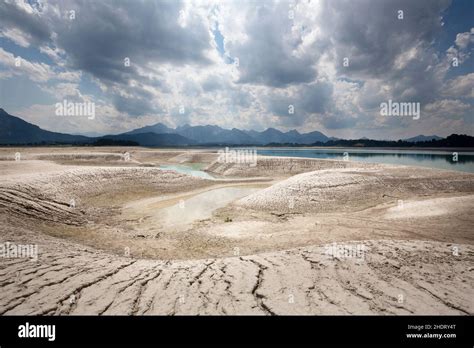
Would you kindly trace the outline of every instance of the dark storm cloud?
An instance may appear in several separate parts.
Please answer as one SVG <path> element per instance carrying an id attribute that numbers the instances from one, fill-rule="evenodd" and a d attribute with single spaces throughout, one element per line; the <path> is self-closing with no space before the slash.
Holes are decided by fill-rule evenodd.
<path id="1" fill-rule="evenodd" d="M 115 108 L 119 111 L 135 117 L 144 115 L 148 113 L 156 112 L 156 110 L 151 103 L 147 100 L 142 98 L 130 97 L 126 97 L 118 95 L 115 95 L 113 100 Z"/>
<path id="2" fill-rule="evenodd" d="M 154 97 L 154 95 L 149 91 L 140 86 L 127 86 L 118 89 L 117 91 L 110 91 L 109 95 L 116 109 L 133 117 L 137 117 L 152 113 L 157 114 L 163 112 L 163 108 Z"/>
<path id="3" fill-rule="evenodd" d="M 304 56 L 299 58 L 291 52 L 301 44 L 301 37 L 291 33 L 292 23 L 288 17 L 288 3 L 284 2 L 273 3 L 267 2 L 263 4 L 256 2 L 247 12 L 246 31 L 249 37 L 247 41 L 240 43 L 229 43 L 228 48 L 231 55 L 239 60 L 240 83 L 246 83 L 264 85 L 274 87 L 283 87 L 293 84 L 308 82 L 315 78 L 315 72 L 311 65 L 315 57 Z"/>
<path id="4" fill-rule="evenodd" d="M 285 126 L 300 126 L 304 124 L 306 119 L 311 118 L 315 113 L 320 116 L 329 110 L 332 103 L 332 96 L 333 88 L 331 84 L 326 82 L 318 82 L 301 86 L 291 94 L 284 94 L 278 93 L 270 95 L 267 100 L 267 109 L 274 115 L 279 117 L 279 122 Z"/>
<path id="5" fill-rule="evenodd" d="M 184 28 L 179 25 L 178 20 L 181 8 L 181 2 L 163 1 L 122 1 L 104 2 L 81 2 L 82 6 L 72 6 L 76 11 L 76 18 L 69 23 L 65 22 L 58 39 L 58 44 L 67 51 L 74 67 L 91 73 L 98 78 L 110 80 L 116 82 L 124 82 L 128 80 L 131 74 L 137 74 L 133 69 L 135 64 L 143 66 L 151 62 L 158 63 L 189 64 L 209 64 L 209 59 L 205 56 L 204 51 L 210 48 L 209 41 L 210 37 L 207 29 L 202 22 L 191 16 L 188 27 Z M 126 58 L 130 58 L 130 67 L 123 66 Z"/>
<path id="6" fill-rule="evenodd" d="M 156 88 L 162 87 L 164 92 L 169 92 L 169 88 L 165 81 L 151 81 L 148 75 L 150 65 L 169 64 L 173 66 L 188 65 L 204 66 L 211 63 L 205 52 L 212 48 L 208 29 L 202 18 L 192 13 L 188 15 L 183 26 L 179 23 L 182 7 L 182 1 L 82 1 L 51 1 L 49 10 L 38 13 L 29 13 L 14 4 L 0 3 L 0 17 L 7 28 L 16 28 L 33 38 L 32 42 L 40 46 L 44 45 L 56 47 L 65 50 L 67 59 L 65 63 L 67 67 L 89 73 L 110 89 L 111 99 L 119 111 L 126 112 L 133 116 L 141 115 L 153 111 L 152 103 L 140 96 L 123 98 L 123 90 L 129 89 L 130 81 L 152 85 Z M 51 7 L 56 7 L 58 11 L 53 11 Z M 151 71 L 156 77 L 156 70 Z"/>
<path id="7" fill-rule="evenodd" d="M 209 31 L 202 18 L 190 12 L 186 17 L 184 27 L 178 22 L 182 16 L 182 2 L 178 1 L 52 1 L 46 6 L 34 5 L 40 10 L 29 13 L 19 5 L 1 2 L 0 9 L 1 29 L 18 29 L 28 37 L 30 42 L 38 47 L 42 46 L 57 47 L 66 51 L 65 67 L 90 73 L 109 89 L 108 93 L 117 110 L 135 116 L 141 115 L 151 112 L 159 112 L 150 101 L 153 96 L 142 96 L 140 87 L 133 92 L 138 94 L 132 97 L 127 91 L 132 80 L 157 87 L 165 92 L 170 91 L 164 80 L 150 80 L 148 73 L 149 64 L 169 64 L 173 66 L 193 65 L 204 66 L 211 63 L 205 52 L 211 48 Z"/>
<path id="8" fill-rule="evenodd" d="M 412 1 L 408 0 L 392 1 L 385 0 L 377 1 L 364 0 L 354 1 L 327 1 L 323 2 L 322 26 L 330 37 L 333 43 L 334 60 L 337 62 L 336 66 L 340 75 L 361 79 L 368 79 L 372 78 L 381 79 L 393 87 L 391 97 L 398 99 L 410 99 L 422 102 L 428 102 L 434 99 L 442 86 L 442 76 L 434 68 L 440 61 L 432 45 L 436 35 L 440 33 L 442 26 L 441 14 L 450 4 L 451 0 L 428 0 Z M 376 104 L 379 100 L 376 93 L 363 97 L 364 99 L 377 98 L 371 104 Z M 343 63 L 344 58 L 349 58 L 349 66 L 345 67 Z M 403 15 L 403 19 L 399 19 L 399 15 Z"/>
<path id="9" fill-rule="evenodd" d="M 333 82 L 314 83 L 315 78 L 325 74 L 324 65 L 317 65 L 324 55 L 335 65 L 335 77 L 347 77 L 361 81 L 358 97 L 350 100 L 359 101 L 369 114 L 377 109 L 381 103 L 389 98 L 404 101 L 414 101 L 426 104 L 436 100 L 443 87 L 444 73 L 443 60 L 432 44 L 442 29 L 442 13 L 450 4 L 450 0 L 391 1 L 387 0 L 329 1 L 324 0 L 315 21 L 306 33 L 319 30 L 316 39 L 303 47 L 303 35 L 297 35 L 291 30 L 292 22 L 288 16 L 291 7 L 289 2 L 277 2 L 253 3 L 246 8 L 245 25 L 246 40 L 226 43 L 226 48 L 231 56 L 239 59 L 239 83 L 281 88 L 296 86 L 298 93 L 294 95 L 276 93 L 266 101 L 267 108 L 272 114 L 299 124 L 314 114 L 328 113 L 328 117 L 321 117 L 320 123 L 330 129 L 352 127 L 359 123 L 356 118 L 342 111 L 333 96 Z M 295 113 L 292 118 L 288 117 L 288 104 L 295 104 Z M 349 67 L 344 67 L 342 63 L 345 57 L 349 58 Z M 375 82 L 366 85 L 366 80 Z M 389 90 L 382 89 L 385 84 Z"/>
<path id="10" fill-rule="evenodd" d="M 76 18 L 69 23 L 65 22 L 57 41 L 60 47 L 65 49 L 73 67 L 90 73 L 106 84 L 125 88 L 131 79 L 149 84 L 146 76 L 141 76 L 138 69 L 146 70 L 149 63 L 169 63 L 173 65 L 193 64 L 202 66 L 210 63 L 204 52 L 210 48 L 208 29 L 200 19 L 192 15 L 188 18 L 186 27 L 182 28 L 178 22 L 182 3 L 177 1 L 114 1 L 112 2 L 81 2 L 81 6 L 73 7 L 76 11 Z M 119 95 L 111 98 L 117 110 L 135 116 L 162 112 L 161 108 L 153 107 L 154 103 L 150 102 L 151 97 L 124 97 Z M 124 62 L 127 58 L 130 63 L 128 67 Z M 169 92 L 167 86 L 162 92 Z"/>
<path id="11" fill-rule="evenodd" d="M 322 82 L 311 84 L 304 87 L 301 93 L 300 100 L 303 110 L 310 114 L 313 113 L 323 113 L 327 111 L 328 107 L 332 100 L 331 98 L 332 96 L 333 88 L 330 83 Z"/>
<path id="12" fill-rule="evenodd" d="M 362 0 L 354 1 L 343 0 L 339 1 L 323 1 L 322 26 L 333 41 L 336 54 L 335 59 L 341 63 L 336 65 L 342 74 L 369 76 L 384 75 L 393 69 L 398 56 L 418 43 L 428 45 L 442 27 L 440 15 L 450 4 L 452 0 L 421 0 L 417 1 L 405 0 L 392 1 L 388 0 L 373 1 L 369 0 Z M 348 57 L 350 61 L 349 67 L 343 67 L 342 62 L 344 57 Z M 403 11 L 403 19 L 398 19 L 399 11 Z"/>
<path id="13" fill-rule="evenodd" d="M 1 0 L 0 5 L 0 28 L 5 29 L 10 29 L 14 28 L 19 30 L 28 35 L 32 39 L 33 43 L 40 44 L 48 42 L 52 33 L 47 22 L 37 15 L 31 14 L 22 9 L 14 3 L 9 3 Z"/>

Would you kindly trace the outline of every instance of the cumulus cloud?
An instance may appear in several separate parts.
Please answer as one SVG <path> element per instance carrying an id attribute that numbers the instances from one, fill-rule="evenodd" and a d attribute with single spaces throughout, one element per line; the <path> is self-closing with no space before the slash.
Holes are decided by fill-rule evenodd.
<path id="1" fill-rule="evenodd" d="M 464 114 L 468 110 L 470 109 L 470 105 L 459 100 L 453 99 L 442 99 L 444 100 L 439 100 L 430 104 L 426 105 L 425 110 L 429 112 L 435 116 L 443 116 L 458 117 Z"/>
<path id="2" fill-rule="evenodd" d="M 463 75 L 459 76 L 446 82 L 446 87 L 443 91 L 443 95 L 458 98 L 474 98 L 474 73 L 469 73 L 471 74 Z"/>
<path id="3" fill-rule="evenodd" d="M 18 56 L 16 57 L 11 53 L 6 51 L 0 47 L 0 63 L 6 68 L 7 68 L 12 75 L 24 75 L 28 76 L 32 80 L 38 82 L 44 82 L 54 77 L 54 73 L 48 64 L 31 62 Z"/>
<path id="4" fill-rule="evenodd" d="M 466 32 L 457 34 L 455 42 L 457 46 L 461 49 L 466 49 L 469 45 L 470 44 L 474 43 L 474 28 L 471 28 L 470 32 Z"/>

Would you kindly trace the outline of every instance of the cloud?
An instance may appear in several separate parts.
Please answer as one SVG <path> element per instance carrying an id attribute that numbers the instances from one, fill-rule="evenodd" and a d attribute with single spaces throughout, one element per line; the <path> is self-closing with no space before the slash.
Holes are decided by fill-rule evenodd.
<path id="1" fill-rule="evenodd" d="M 114 102 L 115 108 L 120 112 L 126 113 L 131 116 L 139 116 L 150 113 L 154 112 L 155 110 L 151 103 L 147 100 L 143 98 L 138 98 L 128 97 L 117 95 L 116 94 Z"/>
<path id="2" fill-rule="evenodd" d="M 452 65 L 455 59 L 457 61 L 457 65 L 462 64 L 470 58 L 471 53 L 468 49 L 470 45 L 474 42 L 474 28 L 471 28 L 470 32 L 457 33 L 455 41 L 455 45 L 449 47 L 446 52 L 447 54 L 447 58 Z"/>
<path id="3" fill-rule="evenodd" d="M 6 29 L 2 29 L 0 32 L 0 36 L 8 39 L 12 41 L 16 44 L 22 47 L 28 47 L 30 44 L 30 39 L 21 31 L 16 28 L 8 28 Z"/>
<path id="4" fill-rule="evenodd" d="M 11 1 L 8 0 L 0 2 L 0 22 L 3 28 L 7 27 L 9 30 L 2 30 L 3 33 L 8 33 L 9 37 L 15 39 L 16 37 L 16 42 L 21 42 L 27 38 L 32 42 L 30 43 L 41 44 L 47 42 L 50 38 L 52 33 L 47 22 L 40 16 L 40 12 L 38 8 L 34 8 L 30 4 L 23 1 Z"/>
<path id="5" fill-rule="evenodd" d="M 241 12 L 245 18 L 242 35 L 233 35 L 228 31 L 235 28 L 227 26 L 226 21 L 231 19 L 225 16 L 220 23 L 222 24 L 226 50 L 233 59 L 238 58 L 239 83 L 250 84 L 257 84 L 279 88 L 294 84 L 309 82 L 317 75 L 312 65 L 318 57 L 308 53 L 296 54 L 297 49 L 304 43 L 301 36 L 292 30 L 293 22 L 289 17 L 289 2 L 282 2 L 267 2 L 263 3 L 255 2 L 245 3 Z M 231 16 L 234 10 L 223 10 L 222 14 Z M 241 6 L 241 4 L 234 3 L 230 6 Z"/>
<path id="6" fill-rule="evenodd" d="M 425 127 L 433 132 L 443 124 L 459 129 L 459 123 L 447 122 L 452 118 L 468 124 L 467 116 L 473 109 L 473 72 L 469 65 L 474 28 L 459 33 L 441 46 L 438 41 L 444 36 L 443 16 L 450 8 L 451 0 L 389 0 L 238 1 L 152 1 L 148 0 L 62 1 L 7 1 L 0 3 L 0 37 L 12 44 L 0 49 L 0 79 L 28 78 L 54 98 L 90 98 L 97 102 L 102 123 L 96 129 L 123 130 L 158 122 L 174 126 L 182 124 L 216 124 L 224 127 L 255 128 L 279 127 L 286 130 L 296 128 L 301 131 L 321 130 L 335 136 L 348 134 L 352 136 L 394 134 Z M 426 115 L 416 126 L 404 120 L 379 118 L 379 104 L 389 99 L 402 102 L 420 102 Z M 29 54 L 22 58 L 20 67 L 14 66 L 16 51 L 10 49 L 13 44 Z M 70 129 L 87 131 L 91 124 L 74 122 Z M 463 68 L 454 77 L 452 59 L 457 57 Z M 46 112 L 35 99 L 35 108 L 22 108 L 22 112 Z M 60 124 L 63 131 L 67 128 L 67 119 Z M 179 113 L 180 105 L 185 107 L 185 113 Z M 294 113 L 289 113 L 289 105 L 294 106 Z M 442 52 L 439 47 L 450 47 Z"/>
<path id="7" fill-rule="evenodd" d="M 49 65 L 43 63 L 39 63 L 31 62 L 25 59 L 20 57 L 16 57 L 11 53 L 6 51 L 0 47 L 0 64 L 7 68 L 11 74 L 16 75 L 24 75 L 28 76 L 32 80 L 38 82 L 43 82 L 47 81 L 55 76 L 52 70 Z"/>
<path id="8" fill-rule="evenodd" d="M 474 73 L 470 73 L 470 74 L 459 76 L 446 82 L 446 85 L 442 95 L 457 98 L 474 98 Z"/>
<path id="9" fill-rule="evenodd" d="M 464 113 L 472 108 L 470 105 L 459 100 L 453 99 L 442 99 L 444 100 L 439 100 L 430 104 L 426 105 L 424 109 L 429 112 L 433 116 L 441 116 L 458 117 L 463 115 Z"/>
<path id="10" fill-rule="evenodd" d="M 466 49 L 470 44 L 474 43 L 474 28 L 471 28 L 470 32 L 466 32 L 457 34 L 455 42 L 457 46 L 461 49 Z"/>
<path id="11" fill-rule="evenodd" d="M 112 2 L 93 2 L 87 3 L 87 7 L 76 4 L 68 8 L 75 10 L 75 19 L 69 21 L 65 20 L 60 22 L 61 32 L 58 32 L 57 44 L 68 53 L 72 67 L 89 72 L 99 79 L 115 82 L 126 83 L 132 76 L 137 74 L 136 65 L 144 69 L 150 62 L 205 65 L 211 63 L 206 51 L 211 49 L 209 32 L 198 16 L 189 16 L 184 29 L 178 22 L 182 5 L 179 1 L 168 2 L 140 1 L 136 2 L 126 1 L 116 1 Z M 63 11 L 67 9 L 66 5 L 61 2 L 57 4 Z M 125 66 L 124 62 L 127 57 L 130 62 L 130 67 Z M 87 41 L 87 45 L 82 44 Z"/>
<path id="12" fill-rule="evenodd" d="M 300 95 L 301 103 L 303 108 L 306 112 L 310 114 L 315 113 L 319 113 L 321 114 L 328 111 L 329 105 L 332 99 L 333 87 L 331 83 L 325 82 L 317 82 L 310 84 L 306 85 L 302 90 Z"/>

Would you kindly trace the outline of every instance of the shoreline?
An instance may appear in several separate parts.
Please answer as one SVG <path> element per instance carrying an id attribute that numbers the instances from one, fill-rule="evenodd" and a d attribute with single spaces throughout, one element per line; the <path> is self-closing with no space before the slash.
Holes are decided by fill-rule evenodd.
<path id="1" fill-rule="evenodd" d="M 42 148 L 47 149 L 56 148 L 60 149 L 67 148 L 94 149 L 100 149 L 109 150 L 122 148 L 137 149 L 144 149 L 169 151 L 172 150 L 180 151 L 193 150 L 208 150 L 221 149 L 226 147 L 233 148 L 245 148 L 249 147 L 259 149 L 354 149 L 370 151 L 371 150 L 385 150 L 428 151 L 440 151 L 451 152 L 451 150 L 462 152 L 474 152 L 474 147 L 394 147 L 362 146 L 278 146 L 267 146 L 251 144 L 247 145 L 234 145 L 230 144 L 224 145 L 215 145 L 209 146 L 205 145 L 187 146 L 177 147 L 173 146 L 167 147 L 155 147 L 136 145 L 138 146 L 101 146 L 65 144 L 66 145 L 14 145 L 4 145 L 0 144 L 0 149 L 29 148 Z"/>

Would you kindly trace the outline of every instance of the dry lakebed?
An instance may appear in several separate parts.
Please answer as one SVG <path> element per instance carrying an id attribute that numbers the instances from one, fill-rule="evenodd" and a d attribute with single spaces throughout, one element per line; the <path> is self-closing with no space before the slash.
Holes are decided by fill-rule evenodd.
<path id="1" fill-rule="evenodd" d="M 46 147 L 42 148 L 4 148 L 0 150 L 0 241 L 4 258 L 0 258 L 0 313 L 4 315 L 30 314 L 65 315 L 85 314 L 100 315 L 179 315 L 248 314 L 265 315 L 304 314 L 449 314 L 462 315 L 474 313 L 474 174 L 426 168 L 322 159 L 259 156 L 255 165 L 219 162 L 215 150 L 197 149 L 187 150 L 104 147 Z M 17 257 L 25 246 L 36 247 L 35 257 Z M 21 153 L 21 160 L 15 160 L 15 152 Z"/>

